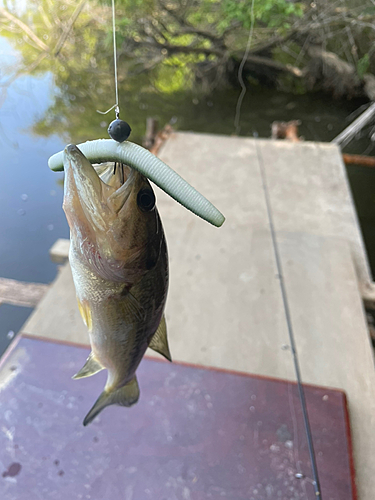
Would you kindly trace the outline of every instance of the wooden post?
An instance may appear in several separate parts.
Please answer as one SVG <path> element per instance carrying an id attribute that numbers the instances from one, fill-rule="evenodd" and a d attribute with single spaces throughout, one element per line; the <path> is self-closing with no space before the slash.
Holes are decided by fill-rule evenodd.
<path id="1" fill-rule="evenodd" d="M 345 164 L 352 164 L 375 168 L 375 157 L 360 155 L 347 154 L 343 154 L 343 159 Z"/>

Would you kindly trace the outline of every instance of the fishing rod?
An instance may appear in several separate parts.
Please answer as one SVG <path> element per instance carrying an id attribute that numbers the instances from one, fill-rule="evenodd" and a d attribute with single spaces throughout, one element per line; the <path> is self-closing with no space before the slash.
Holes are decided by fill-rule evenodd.
<path id="1" fill-rule="evenodd" d="M 297 349 L 293 329 L 289 304 L 286 289 L 281 260 L 276 234 L 266 174 L 262 156 L 260 153 L 258 144 L 256 142 L 256 150 L 259 163 L 263 189 L 265 196 L 267 212 L 272 241 L 278 276 L 287 326 L 297 383 L 298 392 L 302 410 L 303 418 L 312 470 L 313 480 L 313 484 L 317 500 L 322 500 L 319 476 L 317 467 L 310 422 L 309 419 L 304 389 L 302 381 Z M 297 472 L 294 476 L 299 479 L 305 478 L 301 473 Z"/>
<path id="2" fill-rule="evenodd" d="M 268 218 L 276 264 L 282 298 L 283 305 L 290 343 L 297 383 L 299 398 L 302 410 L 304 424 L 312 470 L 314 491 L 317 500 L 322 500 L 319 476 L 317 465 L 311 429 L 307 407 L 305 394 L 303 386 L 297 350 L 288 300 L 283 273 L 282 266 L 273 217 L 265 168 L 258 144 L 255 142 L 263 188 L 265 196 Z M 255 0 L 252 0 L 250 11 L 250 29 L 245 52 L 239 67 L 238 74 L 238 78 L 241 88 L 241 92 L 237 100 L 236 111 L 234 120 L 235 134 L 238 135 L 240 128 L 240 116 L 242 103 L 247 90 L 243 78 L 243 69 L 250 50 L 255 22 L 254 8 Z M 295 475 L 296 478 L 303 479 L 304 475 L 298 471 Z"/>

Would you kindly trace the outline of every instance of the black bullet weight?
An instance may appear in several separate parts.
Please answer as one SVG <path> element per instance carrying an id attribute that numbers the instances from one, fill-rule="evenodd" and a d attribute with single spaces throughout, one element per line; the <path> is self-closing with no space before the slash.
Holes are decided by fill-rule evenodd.
<path id="1" fill-rule="evenodd" d="M 126 122 L 120 119 L 115 119 L 117 120 L 112 121 L 109 126 L 108 129 L 108 133 L 111 138 L 116 141 L 120 143 L 125 141 L 126 140 L 127 140 L 130 135 L 131 131 L 131 129 L 130 125 Z"/>

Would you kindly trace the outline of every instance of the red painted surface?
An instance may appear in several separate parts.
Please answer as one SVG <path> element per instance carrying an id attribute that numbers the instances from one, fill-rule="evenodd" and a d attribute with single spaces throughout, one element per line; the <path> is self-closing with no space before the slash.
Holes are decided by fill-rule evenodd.
<path id="1" fill-rule="evenodd" d="M 0 468 L 0 499 L 5 500 L 73 499 L 128 500 L 204 500 L 208 499 L 253 500 L 311 500 L 315 498 L 311 480 L 311 471 L 299 400 L 295 384 L 222 371 L 156 361 L 149 359 L 143 361 L 138 372 L 141 395 L 139 403 L 132 408 L 109 407 L 87 429 L 82 426 L 84 416 L 103 388 L 106 375 L 102 372 L 90 378 L 74 381 L 70 378 L 84 363 L 89 350 L 79 347 L 23 338 L 4 359 L 0 373 Z M 345 396 L 342 392 L 306 385 L 306 395 L 324 500 L 354 499 L 349 449 Z M 296 479 L 296 472 L 303 472 L 305 479 Z"/>

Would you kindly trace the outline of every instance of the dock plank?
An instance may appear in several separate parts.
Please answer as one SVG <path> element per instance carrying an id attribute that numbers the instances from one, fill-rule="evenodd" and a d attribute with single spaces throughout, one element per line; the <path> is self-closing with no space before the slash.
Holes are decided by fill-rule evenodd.
<path id="1" fill-rule="evenodd" d="M 41 337 L 86 345 L 90 344 L 87 329 L 83 322 L 78 309 L 75 291 L 70 267 L 67 263 L 61 269 L 56 279 L 41 301 L 38 306 L 33 312 L 23 327 L 21 332 Z"/>
<path id="2" fill-rule="evenodd" d="M 60 238 L 54 244 L 51 248 L 49 252 L 50 258 L 53 262 L 61 264 L 66 262 L 68 258 L 69 252 L 69 246 L 70 242 L 68 239 L 64 239 Z"/>
<path id="3" fill-rule="evenodd" d="M 25 307 L 35 307 L 40 301 L 45 294 L 49 287 L 47 284 L 24 282 L 6 278 L 0 278 L 0 304 L 3 303 Z"/>
<path id="4" fill-rule="evenodd" d="M 308 142 L 298 143 L 291 143 L 287 141 L 278 141 L 276 148 L 271 145 L 269 140 L 259 139 L 257 143 L 259 151 L 266 173 L 268 185 L 272 203 L 272 211 L 278 231 L 300 232 L 344 239 L 350 243 L 350 247 L 359 281 L 363 286 L 369 283 L 372 279 L 365 248 L 344 165 L 339 148 L 332 144 Z"/>

